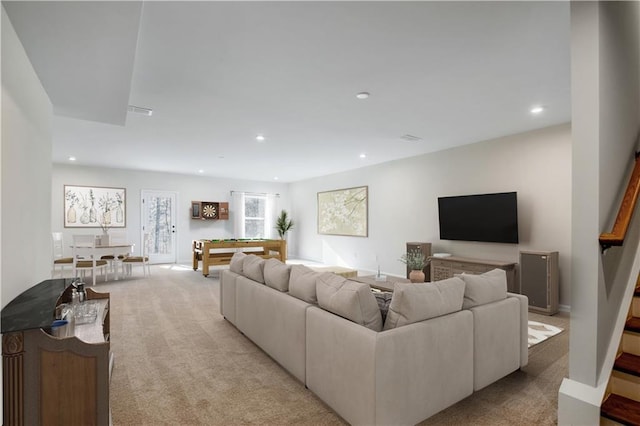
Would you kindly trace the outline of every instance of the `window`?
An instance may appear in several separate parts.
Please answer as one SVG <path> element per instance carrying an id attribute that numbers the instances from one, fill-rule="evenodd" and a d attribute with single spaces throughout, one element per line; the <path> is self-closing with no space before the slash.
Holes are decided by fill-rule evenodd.
<path id="1" fill-rule="evenodd" d="M 267 204 L 267 200 L 265 196 L 245 195 L 244 200 L 244 228 L 245 226 L 244 233 L 245 238 L 254 238 L 258 239 L 265 238 L 266 233 L 265 230 L 265 217 L 267 209 L 266 204 Z"/>

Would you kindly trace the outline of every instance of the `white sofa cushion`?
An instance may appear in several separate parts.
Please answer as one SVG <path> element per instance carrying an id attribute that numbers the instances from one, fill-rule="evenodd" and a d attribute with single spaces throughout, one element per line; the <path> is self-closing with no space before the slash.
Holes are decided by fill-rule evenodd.
<path id="1" fill-rule="evenodd" d="M 382 318 L 378 304 L 370 289 L 369 285 L 362 283 L 349 280 L 345 278 L 329 272 L 324 272 L 316 280 L 316 290 L 319 307 L 376 331 L 381 331 L 382 327 Z"/>
<path id="2" fill-rule="evenodd" d="M 265 283 L 263 271 L 265 261 L 264 259 L 253 254 L 249 254 L 244 258 L 243 267 L 243 275 L 248 278 L 260 283 Z"/>
<path id="3" fill-rule="evenodd" d="M 316 287 L 316 278 L 321 274 L 303 265 L 292 265 L 290 273 L 289 288 L 290 295 L 299 299 L 313 304 L 317 304 Z"/>
<path id="4" fill-rule="evenodd" d="M 465 288 L 463 309 L 467 309 L 507 298 L 507 286 L 506 271 L 499 269 L 495 269 L 480 275 L 466 274 L 456 274 L 455 276 L 461 278 L 465 284 Z"/>
<path id="5" fill-rule="evenodd" d="M 396 283 L 390 306 L 384 326 L 384 331 L 405 325 L 444 315 L 461 310 L 463 303 L 465 284 L 460 278 L 454 277 L 445 280 L 428 283 Z"/>
<path id="6" fill-rule="evenodd" d="M 264 279 L 266 285 L 280 291 L 285 292 L 289 290 L 289 283 L 291 266 L 287 265 L 279 260 L 274 258 L 270 258 L 265 261 L 264 268 Z"/>
<path id="7" fill-rule="evenodd" d="M 241 252 L 235 252 L 230 261 L 230 269 L 231 271 L 236 273 L 241 274 L 243 273 L 243 265 L 244 259 L 247 255 L 245 253 Z"/>

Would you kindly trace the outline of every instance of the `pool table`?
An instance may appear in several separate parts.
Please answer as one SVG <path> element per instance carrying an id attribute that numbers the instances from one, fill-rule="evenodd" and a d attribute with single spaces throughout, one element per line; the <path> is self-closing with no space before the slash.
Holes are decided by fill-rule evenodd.
<path id="1" fill-rule="evenodd" d="M 192 241 L 193 268 L 196 272 L 199 265 L 199 261 L 202 261 L 202 272 L 204 276 L 209 276 L 209 266 L 228 265 L 234 253 L 238 251 L 242 251 L 259 256 L 266 259 L 273 257 L 285 262 L 286 260 L 286 240 L 268 240 L 246 239 L 215 239 L 211 240 L 203 239 Z"/>

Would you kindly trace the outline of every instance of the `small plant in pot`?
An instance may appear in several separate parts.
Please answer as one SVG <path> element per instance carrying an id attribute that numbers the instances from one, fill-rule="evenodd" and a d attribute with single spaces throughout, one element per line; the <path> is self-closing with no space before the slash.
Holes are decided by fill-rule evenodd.
<path id="1" fill-rule="evenodd" d="M 417 250 L 409 250 L 406 254 L 401 255 L 400 261 L 406 264 L 410 270 L 409 279 L 414 283 L 425 282 L 425 275 L 423 269 L 427 266 L 428 262 L 427 258 L 421 251 Z"/>
<path id="2" fill-rule="evenodd" d="M 286 233 L 293 228 L 294 224 L 292 220 L 288 216 L 287 210 L 282 210 L 276 221 L 276 229 L 280 238 L 281 239 L 285 239 Z"/>

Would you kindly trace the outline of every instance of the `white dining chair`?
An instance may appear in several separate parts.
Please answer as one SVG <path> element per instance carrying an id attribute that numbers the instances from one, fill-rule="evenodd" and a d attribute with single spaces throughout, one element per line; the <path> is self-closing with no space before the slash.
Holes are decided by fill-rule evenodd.
<path id="1" fill-rule="evenodd" d="M 52 232 L 53 255 L 53 259 L 52 278 L 55 278 L 56 271 L 59 270 L 61 278 L 64 278 L 64 272 L 67 267 L 72 271 L 73 265 L 73 257 L 64 257 L 64 247 L 63 234 L 60 232 Z"/>
<path id="2" fill-rule="evenodd" d="M 148 233 L 144 233 L 143 237 L 142 252 L 142 256 L 127 256 L 122 260 L 123 264 L 123 269 L 125 264 L 129 267 L 135 264 L 140 264 L 143 269 L 143 275 L 146 276 L 148 272 L 150 276 L 149 251 L 150 237 Z"/>
<path id="3" fill-rule="evenodd" d="M 122 265 L 122 260 L 131 253 L 115 253 L 101 256 L 100 260 L 105 260 L 109 263 L 112 273 L 116 274 L 116 280 L 117 278 L 117 268 Z M 127 243 L 126 231 L 111 231 L 109 239 L 112 246 L 119 245 L 123 245 Z"/>
<path id="4" fill-rule="evenodd" d="M 83 277 L 86 270 L 91 270 L 92 274 L 93 285 L 95 286 L 96 280 L 96 273 L 98 269 L 104 269 L 105 281 L 108 281 L 108 263 L 106 260 L 96 259 L 95 252 L 95 235 L 73 235 L 73 271 L 75 277 L 77 275 L 78 270 L 82 271 Z"/>

